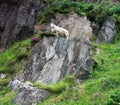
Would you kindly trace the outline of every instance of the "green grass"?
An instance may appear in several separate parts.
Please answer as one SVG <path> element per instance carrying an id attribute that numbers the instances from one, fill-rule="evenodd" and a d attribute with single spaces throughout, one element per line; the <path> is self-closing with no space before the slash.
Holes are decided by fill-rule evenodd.
<path id="1" fill-rule="evenodd" d="M 0 95 L 0 105 L 14 105 L 16 104 L 12 103 L 12 99 L 13 99 L 16 93 L 12 91 L 13 92 L 9 92 L 3 96 Z"/>
<path id="2" fill-rule="evenodd" d="M 22 68 L 20 67 L 16 64 L 22 63 L 21 62 L 21 61 L 27 58 L 30 52 L 28 49 L 29 47 L 30 49 L 30 39 L 26 39 L 28 40 L 25 40 L 21 42 L 16 42 L 14 45 L 4 52 L 5 53 L 0 54 L 0 73 L 5 73 L 14 74 L 14 73 L 19 71 L 17 70 Z M 17 65 L 17 67 L 15 67 L 16 65 Z"/>
<path id="3" fill-rule="evenodd" d="M 21 72 L 27 61 L 27 57 L 28 57 L 31 51 L 30 49 L 28 51 L 28 48 L 30 48 L 30 43 L 30 39 L 25 39 L 27 40 L 23 40 L 22 42 L 17 42 L 14 44 L 8 49 L 4 52 L 0 54 L 0 73 L 4 73 L 6 75 L 5 79 L 0 79 L 0 86 L 2 86 L 2 88 L 1 92 L 3 92 L 4 94 L 5 90 L 7 94 L 7 92 L 5 88 L 3 88 L 3 87 L 8 85 L 9 81 L 18 74 L 20 73 L 18 72 Z"/>

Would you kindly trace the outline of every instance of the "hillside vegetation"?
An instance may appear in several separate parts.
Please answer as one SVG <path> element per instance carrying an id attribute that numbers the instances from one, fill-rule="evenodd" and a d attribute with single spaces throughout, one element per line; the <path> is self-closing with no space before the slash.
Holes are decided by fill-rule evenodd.
<path id="1" fill-rule="evenodd" d="M 104 1 L 100 4 L 96 3 L 85 4 L 83 0 L 83 2 L 79 2 L 67 0 L 44 0 L 48 6 L 46 8 L 42 14 L 42 18 L 39 20 L 39 24 L 46 22 L 49 22 L 50 18 L 53 18 L 55 13 L 62 13 L 67 14 L 73 12 L 75 12 L 82 16 L 87 16 L 89 20 L 97 22 L 100 24 L 102 24 L 107 16 L 109 16 L 113 15 L 115 19 L 117 27 L 117 31 L 118 31 L 115 42 L 111 44 L 100 44 L 98 45 L 94 43 L 93 45 L 96 49 L 94 57 L 95 62 L 96 61 L 94 69 L 92 70 L 88 80 L 87 80 L 80 84 L 75 81 L 73 77 L 69 76 L 64 79 L 58 83 L 56 84 L 50 85 L 38 84 L 34 84 L 35 87 L 42 88 L 51 92 L 51 95 L 45 100 L 41 103 L 38 104 L 41 105 L 120 105 L 120 40 L 119 42 L 120 36 L 119 30 L 120 28 L 120 3 L 116 4 L 109 1 L 111 0 L 102 0 Z M 11 91 L 7 86 L 9 81 L 15 76 L 20 74 L 26 63 L 28 58 L 31 53 L 32 48 L 30 46 L 30 39 L 27 39 L 20 42 L 17 42 L 12 45 L 9 49 L 4 52 L 0 54 L 0 73 L 6 74 L 6 78 L 4 79 L 0 79 L 0 105 L 14 105 L 11 100 L 13 99 L 16 93 L 16 92 Z"/>
<path id="2" fill-rule="evenodd" d="M 88 80 L 85 81 L 81 84 L 76 83 L 72 77 L 69 77 L 59 83 L 58 83 L 54 85 L 46 86 L 42 85 L 42 86 L 35 84 L 36 87 L 39 87 L 44 89 L 49 90 L 52 92 L 51 96 L 47 99 L 43 101 L 40 105 L 54 105 L 52 104 L 59 105 L 67 105 L 65 104 L 72 105 L 114 105 L 120 105 L 118 104 L 112 104 L 115 103 L 120 103 L 120 97 L 119 99 L 120 93 L 119 94 L 120 90 L 120 77 L 119 79 L 120 73 L 120 55 L 119 57 L 120 49 L 120 42 L 117 42 L 113 44 L 107 44 L 94 45 L 97 46 L 99 48 L 100 52 L 94 56 L 94 58 L 96 61 L 96 65 L 94 70 L 92 71 L 90 76 Z M 15 93 L 16 92 L 11 92 L 9 88 L 4 87 L 0 93 L 0 105 L 14 105 L 11 103 L 11 99 L 14 97 Z M 4 83 L 3 81 L 0 83 Z M 3 84 L 3 85 L 7 86 L 4 84 Z"/>

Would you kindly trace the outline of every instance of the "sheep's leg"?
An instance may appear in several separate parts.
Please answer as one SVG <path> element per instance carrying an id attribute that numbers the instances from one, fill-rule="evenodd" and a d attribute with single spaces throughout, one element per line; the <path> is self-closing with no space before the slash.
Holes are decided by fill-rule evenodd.
<path id="1" fill-rule="evenodd" d="M 58 36 L 58 32 L 56 32 L 57 38 Z"/>
<path id="2" fill-rule="evenodd" d="M 51 32 L 54 32 L 54 29 L 51 29 Z"/>
<path id="3" fill-rule="evenodd" d="M 67 39 L 68 41 L 69 35 L 68 34 L 65 35 Z"/>
<path id="4" fill-rule="evenodd" d="M 68 37 L 67 35 L 67 39 L 68 41 Z"/>

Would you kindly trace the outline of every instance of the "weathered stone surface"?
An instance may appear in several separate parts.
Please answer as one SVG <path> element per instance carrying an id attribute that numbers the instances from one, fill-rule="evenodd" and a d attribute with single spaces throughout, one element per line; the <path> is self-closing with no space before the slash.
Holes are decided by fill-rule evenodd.
<path id="1" fill-rule="evenodd" d="M 34 25 L 36 21 L 37 13 L 41 11 L 43 11 L 43 10 L 45 6 L 45 5 L 42 0 L 0 0 L 0 48 L 6 48 L 10 46 L 14 41 L 15 39 L 19 39 L 18 40 L 22 39 L 26 37 L 31 33 L 34 31 Z"/>
<path id="2" fill-rule="evenodd" d="M 100 42 L 107 43 L 111 43 L 113 40 L 114 42 L 114 40 L 116 33 L 115 23 L 113 17 L 108 17 L 104 23 L 103 24 L 98 34 L 97 41 L 97 43 L 102 43 Z"/>
<path id="3" fill-rule="evenodd" d="M 41 101 L 45 98 L 48 97 L 49 93 L 49 92 L 46 91 L 41 89 L 36 88 L 32 86 L 32 83 L 28 82 L 26 82 L 24 83 L 16 79 L 15 80 L 10 82 L 8 86 L 12 89 L 14 90 L 18 90 L 19 92 L 18 93 L 13 100 L 13 102 L 17 104 L 18 105 L 37 105 L 37 103 Z"/>
<path id="4" fill-rule="evenodd" d="M 92 55 L 93 55 L 92 48 L 89 38 L 92 36 L 92 32 L 89 30 L 90 26 L 90 22 L 84 17 L 80 17 L 76 14 L 73 14 L 67 17 L 63 18 L 60 17 L 63 17 L 59 14 L 57 14 L 56 19 L 51 21 L 54 22 L 57 20 L 61 20 L 57 22 L 58 24 L 58 26 L 66 28 L 69 31 L 70 35 L 69 40 L 63 37 L 55 37 L 57 36 L 45 37 L 43 38 L 40 43 L 36 44 L 34 48 L 33 53 L 28 62 L 24 70 L 24 72 L 21 78 L 25 80 L 36 81 L 34 82 L 43 83 L 49 84 L 58 82 L 61 79 L 70 74 L 75 76 L 78 79 L 82 79 L 80 80 L 86 79 L 89 75 L 89 73 L 93 66 L 93 62 Z"/>

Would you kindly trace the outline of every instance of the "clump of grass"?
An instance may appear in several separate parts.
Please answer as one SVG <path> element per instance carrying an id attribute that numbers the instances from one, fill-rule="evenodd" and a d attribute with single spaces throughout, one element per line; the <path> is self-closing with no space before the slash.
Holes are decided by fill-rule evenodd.
<path id="1" fill-rule="evenodd" d="M 7 86 L 8 85 L 9 79 L 0 79 L 0 86 Z"/>
<path id="2" fill-rule="evenodd" d="M 0 55 L 0 72 L 3 72 L 8 73 L 6 72 L 10 73 L 14 73 L 15 71 L 14 70 L 14 66 L 16 63 L 21 61 L 23 57 L 24 58 L 27 58 L 28 54 L 29 56 L 29 51 L 26 49 L 30 47 L 30 39 L 26 39 L 28 40 L 25 40 L 21 42 L 17 42 L 11 47 L 3 53 L 1 54 Z"/>
<path id="3" fill-rule="evenodd" d="M 0 94 L 1 96 L 7 94 L 5 93 L 9 93 L 11 91 L 8 87 L 4 86 L 1 88 Z"/>
<path id="4" fill-rule="evenodd" d="M 75 81 L 73 77 L 71 76 L 69 76 L 65 78 L 61 81 L 55 84 L 49 84 L 51 85 L 43 84 L 34 84 L 35 87 L 41 88 L 45 90 L 50 91 L 52 93 L 59 93 L 66 89 L 66 87 L 70 86 L 71 85 L 75 84 Z"/>

